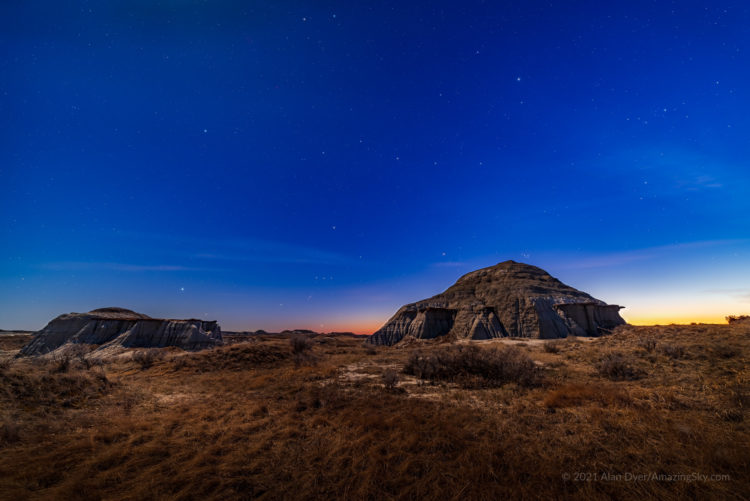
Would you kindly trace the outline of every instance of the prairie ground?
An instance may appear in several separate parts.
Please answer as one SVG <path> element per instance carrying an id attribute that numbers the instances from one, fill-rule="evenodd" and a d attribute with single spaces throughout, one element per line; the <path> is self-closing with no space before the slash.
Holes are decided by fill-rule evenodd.
<path id="1" fill-rule="evenodd" d="M 170 349 L 138 351 L 139 356 L 97 361 L 81 355 L 51 360 L 12 359 L 21 345 L 20 338 L 0 340 L 0 495 L 2 499 L 425 499 L 748 499 L 750 495 L 750 433 L 747 409 L 750 404 L 750 324 L 622 327 L 609 336 L 592 339 L 572 338 L 556 341 L 506 339 L 474 343 L 482 352 L 469 354 L 473 363 L 486 351 L 502 356 L 510 345 L 514 361 L 531 358 L 534 379 L 488 379 L 480 362 L 473 373 L 454 376 L 440 367 L 454 348 L 435 340 L 402 347 L 366 347 L 358 337 L 314 336 L 308 343 L 277 336 L 235 337 L 226 346 L 194 354 Z"/>

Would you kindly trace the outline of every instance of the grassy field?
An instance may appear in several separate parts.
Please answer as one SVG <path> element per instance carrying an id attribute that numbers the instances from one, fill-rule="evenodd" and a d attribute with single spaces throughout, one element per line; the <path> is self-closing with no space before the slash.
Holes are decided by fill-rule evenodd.
<path id="1" fill-rule="evenodd" d="M 10 358 L 20 346 L 20 340 L 0 337 L 0 469 L 0 496 L 4 499 L 392 499 L 748 499 L 750 495 L 750 434 L 747 410 L 750 403 L 750 324 L 618 328 L 614 335 L 593 339 L 574 338 L 551 342 L 511 339 L 476 342 L 477 349 L 427 342 L 399 348 L 365 347 L 360 338 L 317 336 L 308 343 L 272 336 L 230 339 L 233 344 L 198 354 L 166 349 L 142 351 L 137 357 L 96 362 L 79 355 L 47 361 Z"/>

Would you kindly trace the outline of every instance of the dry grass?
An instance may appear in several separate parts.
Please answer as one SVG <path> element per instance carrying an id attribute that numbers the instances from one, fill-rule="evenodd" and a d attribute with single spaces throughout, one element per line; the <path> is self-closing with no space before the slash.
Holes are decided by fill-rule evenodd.
<path id="1" fill-rule="evenodd" d="M 532 359 L 518 347 L 512 346 L 485 348 L 475 345 L 447 345 L 429 353 L 415 352 L 410 355 L 404 368 L 404 372 L 423 379 L 449 381 L 459 383 L 466 388 L 500 386 L 510 383 L 515 383 L 521 386 L 528 387 L 537 385 L 540 381 L 538 368 Z"/>
<path id="2" fill-rule="evenodd" d="M 633 362 L 632 357 L 618 352 L 606 353 L 599 361 L 596 367 L 599 374 L 613 380 L 636 380 L 644 376 L 643 372 L 633 367 Z"/>
<path id="3" fill-rule="evenodd" d="M 20 350 L 23 346 L 29 342 L 31 338 L 31 334 L 4 333 L 0 333 L 0 350 Z"/>
<path id="4" fill-rule="evenodd" d="M 424 380 L 401 374 L 396 392 L 384 388 L 383 374 L 406 366 L 410 350 L 380 348 L 370 355 L 358 339 L 333 338 L 313 343 L 307 351 L 318 363 L 297 365 L 288 338 L 268 337 L 198 353 L 174 352 L 144 369 L 125 358 L 89 368 L 74 358 L 65 372 L 58 372 L 54 363 L 16 360 L 0 373 L 0 499 L 248 499 L 582 499 L 746 499 L 750 490 L 750 432 L 748 422 L 750 330 L 741 324 L 723 326 L 626 327 L 603 339 L 562 341 L 554 353 L 535 343 L 516 349 L 539 366 L 546 384 L 528 387 L 516 384 L 468 389 L 444 379 Z M 575 481 L 575 473 L 729 474 L 729 481 Z M 641 379 L 613 381 L 597 372 L 601 360 L 611 353 L 620 353 L 634 370 L 643 371 Z M 659 346 L 680 346 L 683 356 L 675 357 L 655 346 L 650 352 L 641 346 L 642 338 L 655 338 Z M 472 359 L 481 358 L 502 345 L 495 341 L 480 343 Z M 437 343 L 422 343 L 422 357 L 436 356 L 446 348 Z M 361 378 L 344 377 L 345 367 L 362 371 Z"/>

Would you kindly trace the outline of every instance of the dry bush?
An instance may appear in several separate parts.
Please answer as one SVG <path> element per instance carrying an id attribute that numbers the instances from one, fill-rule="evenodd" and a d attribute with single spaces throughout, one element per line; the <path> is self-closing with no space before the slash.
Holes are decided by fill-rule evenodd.
<path id="1" fill-rule="evenodd" d="M 750 322 L 750 315 L 731 315 L 726 317 L 726 319 L 729 324 L 733 324 L 746 322 Z"/>
<path id="2" fill-rule="evenodd" d="M 394 370 L 389 368 L 384 371 L 382 378 L 384 385 L 386 389 L 391 390 L 395 389 L 398 384 L 399 380 L 398 373 Z"/>
<path id="3" fill-rule="evenodd" d="M 721 358 L 731 358 L 736 356 L 739 354 L 739 350 L 735 347 L 729 344 L 721 342 L 717 342 L 712 345 L 710 349 L 711 353 L 716 357 Z"/>
<path id="4" fill-rule="evenodd" d="M 104 365 L 104 361 L 100 358 L 93 358 L 88 355 L 97 347 L 93 345 L 78 343 L 67 345 L 61 352 L 61 355 L 68 358 L 70 363 L 75 362 L 77 366 L 89 370 L 95 367 L 100 367 Z"/>
<path id="5" fill-rule="evenodd" d="M 289 339 L 293 358 L 295 365 L 300 365 L 313 362 L 315 360 L 312 354 L 313 343 L 308 337 L 302 336 L 294 336 Z"/>
<path id="6" fill-rule="evenodd" d="M 143 370 L 147 369 L 153 366 L 153 364 L 165 358 L 165 352 L 158 348 L 148 348 L 150 349 L 141 350 L 134 352 L 131 359 Z"/>
<path id="7" fill-rule="evenodd" d="M 58 352 L 53 355 L 51 359 L 52 363 L 52 370 L 56 372 L 65 373 L 70 369 L 72 358 L 69 354 L 62 352 Z"/>
<path id="8" fill-rule="evenodd" d="M 295 336 L 290 339 L 290 345 L 292 349 L 292 353 L 295 355 L 299 354 L 304 353 L 312 349 L 313 343 L 309 338 L 302 336 Z"/>
<path id="9" fill-rule="evenodd" d="M 484 349 L 474 345 L 456 345 L 440 348 L 429 354 L 417 352 L 412 353 L 404 368 L 404 372 L 424 379 L 458 382 L 467 387 L 478 386 L 490 387 L 513 383 L 526 387 L 536 386 L 540 381 L 540 373 L 536 365 L 527 354 L 513 346 L 495 347 Z"/>
<path id="10" fill-rule="evenodd" d="M 676 359 L 680 359 L 685 358 L 686 354 L 686 350 L 683 346 L 670 344 L 664 344 L 659 347 L 659 349 L 662 353 L 668 357 Z"/>
<path id="11" fill-rule="evenodd" d="M 555 354 L 559 353 L 562 347 L 562 343 L 559 341 L 549 341 L 544 343 L 543 348 L 546 353 L 550 353 Z"/>
<path id="12" fill-rule="evenodd" d="M 643 372 L 633 367 L 633 363 L 632 358 L 622 353 L 615 352 L 604 355 L 599 361 L 596 367 L 599 374 L 612 380 L 620 381 L 625 380 L 634 380 L 639 379 L 644 375 Z"/>
<path id="13" fill-rule="evenodd" d="M 177 356 L 173 356 L 170 360 L 172 367 L 176 370 L 180 370 L 185 368 L 189 366 L 189 361 L 186 355 L 181 355 Z"/>
<path id="14" fill-rule="evenodd" d="M 652 337 L 645 337 L 638 340 L 637 345 L 644 350 L 649 353 L 653 352 L 656 349 L 657 343 L 656 339 Z"/>
<path id="15" fill-rule="evenodd" d="M 15 422 L 8 419 L 4 419 L 0 424 L 0 448 L 3 446 L 13 444 L 20 440 L 20 426 Z"/>

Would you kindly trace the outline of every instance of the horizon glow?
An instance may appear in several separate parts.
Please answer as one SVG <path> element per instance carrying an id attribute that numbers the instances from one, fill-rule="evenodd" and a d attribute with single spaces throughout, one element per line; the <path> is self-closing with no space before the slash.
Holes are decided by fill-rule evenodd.
<path id="1" fill-rule="evenodd" d="M 156 317 L 217 319 L 225 331 L 302 329 L 372 333 L 403 305 L 439 294 L 467 272 L 510 259 L 539 266 L 562 281 L 607 302 L 624 305 L 623 317 L 633 324 L 723 322 L 726 315 L 750 314 L 750 30 L 750 5 L 743 1 L 595 4 L 580 8 L 535 1 L 502 4 L 437 2 L 428 4 L 328 2 L 314 5 L 298 2 L 72 2 L 31 1 L 0 4 L 0 66 L 0 182 L 0 329 L 38 329 L 61 313 L 118 305 Z"/>

